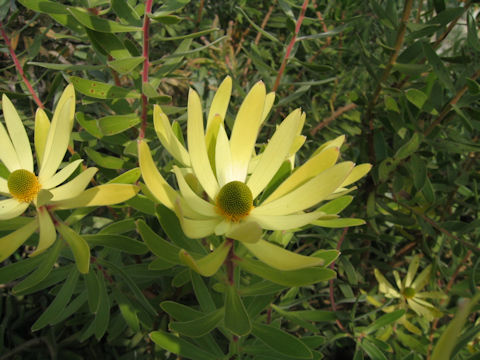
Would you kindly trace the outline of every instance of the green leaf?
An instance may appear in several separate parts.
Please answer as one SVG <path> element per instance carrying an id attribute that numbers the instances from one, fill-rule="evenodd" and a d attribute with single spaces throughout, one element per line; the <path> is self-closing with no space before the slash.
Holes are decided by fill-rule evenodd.
<path id="1" fill-rule="evenodd" d="M 137 315 L 137 311 L 127 297 L 120 291 L 116 290 L 115 289 L 113 293 L 119 308 L 121 314 L 125 321 L 133 331 L 138 333 L 140 330 L 140 326 L 139 319 Z"/>
<path id="2" fill-rule="evenodd" d="M 28 223 L 24 225 L 18 229 L 0 238 L 0 262 L 5 260 L 17 250 L 37 229 L 39 225 L 37 220 L 35 217 L 34 219 L 30 218 Z"/>
<path id="3" fill-rule="evenodd" d="M 467 41 L 470 47 L 476 51 L 480 51 L 480 41 L 478 37 L 478 28 L 475 20 L 471 12 L 469 12 L 467 16 L 467 27 L 468 31 L 467 36 Z"/>
<path id="4" fill-rule="evenodd" d="M 199 259 L 194 259 L 185 249 L 181 249 L 179 253 L 179 257 L 182 262 L 201 275 L 208 277 L 214 275 L 223 264 L 231 248 L 233 243 L 225 241 L 220 245 L 212 252 L 205 256 Z"/>
<path id="5" fill-rule="evenodd" d="M 68 7 L 58 2 L 42 0 L 18 0 L 22 5 L 36 12 L 50 14 L 68 14 Z"/>
<path id="6" fill-rule="evenodd" d="M 212 29 L 208 29 L 188 34 L 178 36 L 166 37 L 161 37 L 157 40 L 162 41 L 174 41 L 181 40 L 190 39 L 206 35 L 212 32 L 220 30 L 217 28 L 210 28 Z M 186 51 L 186 49 L 182 49 L 181 52 Z M 180 46 L 179 46 L 176 51 L 180 49 Z M 188 44 L 187 48 L 188 48 L 190 44 Z"/>
<path id="7" fill-rule="evenodd" d="M 34 257 L 23 259 L 14 263 L 8 264 L 10 265 L 5 265 L 0 268 L 0 284 L 5 284 L 17 279 L 29 273 L 34 269 L 41 263 L 42 263 L 47 254 L 48 253 L 44 252 L 39 255 Z"/>
<path id="8" fill-rule="evenodd" d="M 140 27 L 123 25 L 117 22 L 109 20 L 104 19 L 97 16 L 90 15 L 86 9 L 75 7 L 69 7 L 68 10 L 75 18 L 80 23 L 87 28 L 100 32 L 112 33 L 121 32 L 141 31 L 143 29 Z"/>
<path id="9" fill-rule="evenodd" d="M 189 0 L 166 0 L 162 6 L 153 14 L 149 15 L 151 18 L 156 19 L 156 18 L 165 16 L 182 9 L 184 7 L 191 1 Z"/>
<path id="10" fill-rule="evenodd" d="M 67 226 L 61 223 L 57 227 L 57 229 L 62 236 L 67 242 L 74 256 L 76 265 L 80 273 L 84 274 L 88 273 L 90 264 L 90 249 L 87 243 L 82 236 L 78 234 L 73 230 Z"/>
<path id="11" fill-rule="evenodd" d="M 423 50 L 425 55 L 428 60 L 429 64 L 432 66 L 434 73 L 442 84 L 444 86 L 454 93 L 455 88 L 447 69 L 440 58 L 436 53 L 428 42 L 422 42 Z"/>
<path id="12" fill-rule="evenodd" d="M 136 224 L 137 228 L 137 232 L 141 235 L 142 239 L 153 254 L 166 261 L 173 264 L 182 264 L 178 256 L 180 248 L 168 242 L 155 233 L 143 220 L 137 220 Z"/>
<path id="13" fill-rule="evenodd" d="M 107 183 L 132 184 L 133 184 L 137 182 L 141 175 L 141 171 L 139 167 L 137 167 L 124 172 L 124 173 L 108 181 Z M 133 220 L 134 219 L 127 219 L 123 220 L 126 221 L 131 225 L 128 225 L 128 229 L 131 230 L 135 230 L 135 224 Z"/>
<path id="14" fill-rule="evenodd" d="M 127 253 L 136 255 L 140 255 L 144 254 L 148 252 L 147 246 L 143 243 L 126 236 L 119 235 L 99 234 L 94 234 L 90 235 L 83 235 L 83 237 L 88 243 L 92 247 L 98 246 L 102 246 L 118 250 Z"/>
<path id="15" fill-rule="evenodd" d="M 119 18 L 128 24 L 134 26 L 142 26 L 142 20 L 138 14 L 128 1 L 120 0 L 111 0 L 111 5 L 113 10 Z"/>
<path id="16" fill-rule="evenodd" d="M 83 129 L 85 130 L 91 135 L 99 139 L 103 137 L 103 135 L 98 126 L 98 124 L 96 120 L 92 119 L 88 119 L 86 118 L 84 113 L 80 112 L 79 112 L 77 113 L 76 114 L 76 119 Z"/>
<path id="17" fill-rule="evenodd" d="M 124 58 L 106 62 L 110 67 L 116 71 L 121 74 L 128 74 L 134 70 L 137 66 L 144 62 L 145 58 L 141 56 L 140 57 L 136 57 Z"/>
<path id="18" fill-rule="evenodd" d="M 208 352 L 203 349 L 196 346 L 180 338 L 160 330 L 158 331 L 152 331 L 149 335 L 153 342 L 162 348 L 170 352 L 183 357 L 191 359 L 202 360 L 210 360 L 218 358 L 215 354 Z"/>
<path id="19" fill-rule="evenodd" d="M 217 309 L 213 300 L 210 292 L 203 280 L 198 274 L 190 270 L 188 273 L 190 273 L 190 280 L 191 280 L 195 295 L 201 308 L 203 312 L 212 312 Z"/>
<path id="20" fill-rule="evenodd" d="M 418 133 L 414 133 L 412 137 L 403 145 L 398 149 L 394 156 L 394 157 L 397 161 L 403 159 L 404 159 L 410 156 L 417 151 L 420 145 L 421 141 L 421 137 Z"/>
<path id="21" fill-rule="evenodd" d="M 14 293 L 21 293 L 32 287 L 33 287 L 39 283 L 49 275 L 51 271 L 59 256 L 63 243 L 60 239 L 57 239 L 53 245 L 47 250 L 47 254 L 43 260 L 38 268 L 34 272 L 21 282 L 14 287 L 13 290 Z"/>
<path id="22" fill-rule="evenodd" d="M 89 309 L 91 313 L 96 313 L 98 309 L 99 305 L 99 286 L 100 288 L 99 282 L 96 271 L 91 271 L 85 275 L 84 274 L 86 289 L 87 289 Z"/>
<path id="23" fill-rule="evenodd" d="M 135 298 L 151 316 L 156 316 L 157 312 L 155 309 L 145 297 L 144 295 L 137 285 L 126 272 L 118 266 L 111 262 L 105 260 L 101 260 L 105 265 L 118 275 L 128 287 Z"/>
<path id="24" fill-rule="evenodd" d="M 124 168 L 125 162 L 123 159 L 109 155 L 103 154 L 94 150 L 91 148 L 85 148 L 84 151 L 93 162 L 99 166 L 104 168 L 118 170 Z"/>
<path id="25" fill-rule="evenodd" d="M 366 222 L 362 219 L 352 218 L 337 218 L 339 219 L 334 219 L 324 220 L 320 219 L 312 222 L 313 225 L 320 226 L 328 228 L 342 228 L 356 226 L 364 225 L 365 223 Z"/>
<path id="26" fill-rule="evenodd" d="M 70 76 L 70 81 L 74 86 L 77 91 L 85 95 L 96 98 L 101 99 L 107 99 L 130 98 L 140 98 L 140 94 L 133 90 L 129 90 L 109 84 L 96 81 L 89 80 L 74 76 Z"/>
<path id="27" fill-rule="evenodd" d="M 250 333 L 251 329 L 251 323 L 248 314 L 242 301 L 240 296 L 238 295 L 237 290 L 233 285 L 228 285 L 226 291 L 225 298 L 225 302 L 224 323 L 226 328 L 230 330 L 234 334 L 240 336 L 244 336 Z"/>
<path id="28" fill-rule="evenodd" d="M 428 96 L 423 92 L 417 89 L 413 88 L 406 90 L 405 93 L 407 100 L 417 107 L 417 108 L 421 110 L 423 106 L 428 99 Z"/>
<path id="29" fill-rule="evenodd" d="M 183 335 L 190 337 L 200 337 L 205 335 L 213 331 L 222 320 L 224 315 L 224 311 L 222 308 L 200 317 L 193 320 L 182 322 L 171 322 L 169 325 L 170 329 Z"/>
<path id="30" fill-rule="evenodd" d="M 310 349 L 302 342 L 297 338 L 271 325 L 269 325 L 254 323 L 252 331 L 253 335 L 260 339 L 263 343 L 272 349 L 285 355 L 298 359 L 311 359 L 313 355 Z"/>
<path id="31" fill-rule="evenodd" d="M 103 65 L 86 65 L 64 64 L 47 63 L 43 62 L 29 62 L 26 64 L 53 70 L 66 71 L 72 71 L 95 70 L 99 70 L 105 68 L 105 66 Z"/>
<path id="32" fill-rule="evenodd" d="M 115 34 L 95 31 L 90 29 L 86 28 L 86 32 L 91 43 L 94 49 L 104 56 L 113 58 L 114 59 L 127 59 L 131 57 L 130 53 L 123 43 Z"/>
<path id="33" fill-rule="evenodd" d="M 363 333 L 368 334 L 369 334 L 385 326 L 389 325 L 394 322 L 401 318 L 405 314 L 405 310 L 401 309 L 402 310 L 397 310 L 383 315 L 377 319 L 375 321 L 362 331 Z"/>
<path id="34" fill-rule="evenodd" d="M 107 330 L 110 319 L 110 299 L 107 290 L 104 277 L 98 274 L 99 286 L 99 307 L 93 322 L 92 321 L 92 326 L 94 330 L 94 334 L 97 340 L 101 339 Z"/>
<path id="35" fill-rule="evenodd" d="M 380 351 L 376 345 L 367 339 L 364 338 L 361 342 L 357 342 L 363 350 L 370 356 L 371 360 L 388 360 L 386 356 Z"/>
<path id="36" fill-rule="evenodd" d="M 290 271 L 282 271 L 274 269 L 258 261 L 244 258 L 245 259 L 238 259 L 234 260 L 235 263 L 245 270 L 260 277 L 285 286 L 305 286 L 317 283 L 323 281 L 327 281 L 336 277 L 335 271 L 328 269 L 316 267 Z"/>
<path id="37" fill-rule="evenodd" d="M 160 306 L 163 310 L 175 319 L 179 320 L 181 322 L 186 322 L 200 318 L 204 316 L 204 313 L 182 304 L 171 301 L 165 301 L 160 304 Z"/>
<path id="38" fill-rule="evenodd" d="M 70 300 L 76 285 L 80 273 L 74 270 L 70 272 L 65 282 L 58 293 L 55 298 L 49 306 L 35 322 L 30 329 L 33 331 L 37 331 L 41 329 L 49 324 L 54 324 L 61 314 L 67 305 Z"/>
<path id="39" fill-rule="evenodd" d="M 461 333 L 468 316 L 472 311 L 474 306 L 480 299 L 480 294 L 478 294 L 470 300 L 464 300 L 459 307 L 456 314 L 440 337 L 432 352 L 432 360 L 448 360 L 452 359 L 451 355 L 459 336 Z"/>

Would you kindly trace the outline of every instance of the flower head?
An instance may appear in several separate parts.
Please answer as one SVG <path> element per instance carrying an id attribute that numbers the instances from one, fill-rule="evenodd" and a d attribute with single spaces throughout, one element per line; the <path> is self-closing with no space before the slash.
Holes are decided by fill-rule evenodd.
<path id="1" fill-rule="evenodd" d="M 266 254 L 277 247 L 261 239 L 263 230 L 287 230 L 301 227 L 325 216 L 323 211 L 309 211 L 324 200 L 335 198 L 349 191 L 346 187 L 366 174 L 371 166 L 367 164 L 357 166 L 347 161 L 336 164 L 339 156 L 339 147 L 343 141 L 341 137 L 319 148 L 312 158 L 297 169 L 280 184 L 272 187 L 273 180 L 283 163 L 290 160 L 306 139 L 300 135 L 306 116 L 300 109 L 294 110 L 283 120 L 261 153 L 256 154 L 255 147 L 259 131 L 273 104 L 274 93 L 267 94 L 263 82 L 259 82 L 250 90 L 238 111 L 230 136 L 223 125 L 231 95 L 232 81 L 228 76 L 220 86 L 214 97 L 210 107 L 205 129 L 203 121 L 203 112 L 199 96 L 194 90 L 190 90 L 188 99 L 187 150 L 175 136 L 168 119 L 159 106 L 154 107 L 155 129 L 163 145 L 181 165 L 173 167 L 179 190 L 174 190 L 159 173 L 154 163 L 146 141 L 139 141 L 139 160 L 143 178 L 149 190 L 163 204 L 176 212 L 184 232 L 189 238 L 201 238 L 214 234 L 241 241 L 256 257 L 272 266 L 283 270 L 287 267 Z M 192 174 L 201 186 L 201 193 L 192 186 Z M 319 261 L 305 261 L 303 267 L 318 265 Z"/>
<path id="2" fill-rule="evenodd" d="M 115 184 L 102 185 L 86 190 L 85 189 L 98 169 L 93 167 L 84 170 L 71 180 L 67 181 L 82 162 L 81 159 L 73 161 L 59 170 L 68 147 L 73 126 L 75 110 L 75 92 L 73 86 L 69 84 L 60 97 L 51 122 L 45 112 L 40 108 L 36 111 L 34 140 L 37 164 L 35 172 L 34 159 L 28 136 L 21 119 L 13 105 L 6 95 L 1 98 L 6 127 L 0 122 L 0 159 L 10 173 L 7 179 L 0 177 L 0 193 L 9 198 L 0 200 L 0 220 L 12 219 L 24 213 L 31 203 L 37 209 L 37 218 L 7 236 L 9 241 L 0 238 L 0 262 L 9 257 L 38 227 L 40 230 L 40 239 L 37 248 L 31 255 L 35 255 L 44 251 L 56 240 L 56 225 L 52 216 L 54 209 L 68 209 L 85 206 L 107 205 L 123 201 L 135 195 L 138 190 L 131 185 Z"/>
<path id="3" fill-rule="evenodd" d="M 378 269 L 374 269 L 374 274 L 379 284 L 379 290 L 387 298 L 398 299 L 399 304 L 385 307 L 383 311 L 390 312 L 396 308 L 407 309 L 409 308 L 419 315 L 429 321 L 441 316 L 443 314 L 433 305 L 424 299 L 441 299 L 445 297 L 445 294 L 439 291 L 422 291 L 429 281 L 432 267 L 430 264 L 416 277 L 419 266 L 420 258 L 417 254 L 410 262 L 407 273 L 402 281 L 397 270 L 393 272 L 397 289 L 384 277 Z M 407 329 L 415 333 L 419 333 L 418 328 L 409 322 L 405 315 L 399 320 Z M 382 305 L 370 296 L 368 300 L 376 306 Z"/>

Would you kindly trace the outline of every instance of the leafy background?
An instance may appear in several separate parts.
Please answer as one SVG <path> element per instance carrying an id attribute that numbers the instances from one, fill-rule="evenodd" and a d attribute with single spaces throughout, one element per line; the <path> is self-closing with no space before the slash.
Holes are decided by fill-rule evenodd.
<path id="1" fill-rule="evenodd" d="M 30 131 L 37 105 L 51 110 L 66 84 L 74 83 L 77 94 L 76 123 L 72 139 L 72 158 L 83 158 L 88 165 L 100 168 L 95 180 L 102 184 L 124 173 L 123 182 L 138 181 L 136 142 L 143 119 L 147 120 L 146 136 L 165 175 L 174 164 L 155 136 L 151 119 L 153 104 L 161 104 L 179 131 L 185 127 L 188 88 L 193 86 L 208 105 L 220 81 L 228 74 L 233 78 L 233 95 L 226 121 L 229 127 L 247 90 L 260 79 L 278 96 L 259 140 L 265 143 L 278 123 L 292 110 L 300 106 L 308 115 L 305 127 L 306 143 L 297 156 L 301 164 L 321 143 L 346 133 L 347 140 L 342 150 L 344 158 L 375 165 L 355 193 L 354 201 L 341 215 L 366 219 L 366 226 L 338 229 L 316 227 L 291 235 L 289 249 L 306 250 L 337 248 L 343 253 L 335 265 L 337 280 L 303 287 L 268 286 L 254 290 L 245 286 L 244 300 L 249 317 L 255 321 L 252 335 L 236 338 L 219 326 L 222 291 L 217 280 L 189 273 L 152 244 L 158 236 L 195 248 L 201 245 L 185 238 L 171 213 L 157 206 L 148 196 L 140 195 L 121 206 L 76 211 L 74 221 L 92 248 L 92 267 L 88 276 L 77 275 L 67 249 L 51 271 L 50 253 L 28 260 L 28 253 L 37 240 L 33 238 L 0 268 L 0 359 L 177 359 L 289 359 L 313 357 L 331 359 L 432 359 L 432 350 L 463 302 L 478 293 L 479 263 L 478 139 L 480 127 L 479 2 L 446 0 L 366 1 L 246 1 L 154 1 L 150 12 L 147 1 L 101 0 L 48 1 L 44 0 L 0 1 L 1 28 L 0 89 L 12 99 Z M 421 334 L 412 334 L 395 322 L 404 311 L 386 314 L 366 300 L 369 294 L 388 306 L 395 303 L 380 296 L 373 268 L 377 268 L 393 283 L 394 268 L 404 277 L 413 255 L 421 255 L 421 268 L 433 264 L 428 289 L 446 293 L 449 298 L 435 302 L 444 315 L 431 323 L 407 310 L 421 328 Z M 448 345 L 456 347 L 445 359 L 480 359 L 478 312 L 465 313 L 466 326 L 458 319 Z M 22 219 L 0 222 L 1 234 L 7 234 L 22 224 Z M 144 53 L 144 14 L 148 12 L 149 50 Z M 146 53 L 150 62 L 147 79 L 141 77 Z M 26 82 L 38 97 L 36 101 Z"/>

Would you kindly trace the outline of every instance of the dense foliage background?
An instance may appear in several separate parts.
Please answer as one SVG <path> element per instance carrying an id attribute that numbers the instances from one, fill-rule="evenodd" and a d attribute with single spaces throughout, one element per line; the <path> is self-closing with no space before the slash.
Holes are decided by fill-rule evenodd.
<path id="1" fill-rule="evenodd" d="M 480 359 L 480 324 L 477 310 L 460 305 L 478 293 L 480 271 L 478 163 L 480 124 L 480 52 L 478 2 L 449 0 L 235 1 L 154 1 L 150 11 L 149 1 L 125 0 L 4 0 L 0 2 L 1 32 L 0 92 L 8 94 L 30 130 L 38 105 L 50 112 L 67 83 L 74 83 L 77 94 L 76 123 L 72 139 L 72 156 L 100 169 L 95 181 L 102 184 L 125 172 L 124 182 L 139 180 L 136 143 L 143 119 L 147 120 L 146 137 L 165 176 L 174 163 L 156 137 L 151 119 L 153 104 L 161 104 L 164 111 L 184 129 L 188 88 L 194 87 L 207 105 L 226 74 L 233 78 L 233 95 L 226 121 L 229 127 L 246 92 L 260 79 L 276 94 L 276 102 L 258 140 L 265 143 L 278 123 L 292 110 L 300 106 L 308 115 L 303 133 L 308 138 L 296 158 L 300 164 L 323 142 L 346 133 L 347 139 L 342 151 L 344 159 L 375 165 L 365 180 L 359 183 L 353 201 L 341 216 L 366 219 L 366 225 L 347 228 L 313 227 L 290 235 L 290 250 L 340 249 L 342 254 L 335 264 L 337 279 L 304 287 L 266 286 L 249 289 L 245 279 L 243 299 L 251 319 L 283 331 L 254 328 L 253 335 L 237 338 L 216 324 L 201 337 L 189 336 L 196 319 L 222 306 L 222 288 L 216 278 L 203 278 L 181 266 L 168 267 L 154 255 L 137 230 L 141 221 L 161 237 L 185 241 L 173 214 L 157 207 L 144 193 L 120 206 L 75 211 L 77 229 L 88 239 L 92 253 L 91 273 L 74 281 L 69 274 L 75 269 L 67 249 L 62 250 L 64 256 L 46 270 L 40 257 L 29 259 L 35 236 L 0 267 L 0 359 L 176 359 L 177 355 L 185 359 L 293 359 L 305 356 L 304 346 L 318 359 Z M 424 291 L 445 293 L 432 301 L 439 316 L 432 320 L 403 304 L 407 295 L 389 299 L 375 277 L 374 268 L 395 285 L 395 269 L 403 279 L 415 255 L 419 255 L 419 272 L 432 265 Z M 433 349 L 456 314 L 462 311 L 441 346 L 447 346 L 432 356 Z M 5 235 L 22 225 L 21 220 L 0 221 L 0 229 Z M 146 54 L 150 61 L 147 79 L 141 77 Z M 417 329 L 408 329 L 398 320 L 405 316 Z M 144 35 L 149 28 L 149 49 L 145 49 Z M 156 339 L 148 335 L 153 330 L 162 330 Z M 187 330 L 181 326 L 193 320 Z"/>

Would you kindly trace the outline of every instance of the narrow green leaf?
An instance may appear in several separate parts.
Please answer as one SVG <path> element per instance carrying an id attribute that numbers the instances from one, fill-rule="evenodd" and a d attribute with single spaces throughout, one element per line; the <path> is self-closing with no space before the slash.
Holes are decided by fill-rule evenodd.
<path id="1" fill-rule="evenodd" d="M 124 58 L 106 62 L 110 67 L 116 71 L 121 74 L 128 74 L 134 70 L 137 66 L 144 62 L 144 57 L 140 56 L 141 57 L 136 57 Z"/>
<path id="2" fill-rule="evenodd" d="M 210 360 L 218 358 L 215 354 L 208 352 L 203 349 L 196 346 L 180 338 L 160 330 L 158 331 L 152 331 L 149 335 L 153 342 L 162 348 L 170 352 L 183 357 L 191 359 L 202 360 Z"/>
<path id="3" fill-rule="evenodd" d="M 397 310 L 383 315 L 377 319 L 365 329 L 362 331 L 366 334 L 369 334 L 385 326 L 389 325 L 394 322 L 401 318 L 405 313 L 405 310 L 401 309 L 402 310 Z"/>
<path id="4" fill-rule="evenodd" d="M 142 220 L 137 220 L 136 224 L 138 232 L 147 246 L 155 255 L 168 262 L 174 264 L 181 264 L 178 254 L 181 249 L 173 244 L 169 243 L 158 235 Z"/>
<path id="5" fill-rule="evenodd" d="M 67 242 L 70 247 L 75 259 L 76 266 L 80 273 L 84 274 L 88 273 L 90 264 L 90 249 L 86 241 L 78 234 L 73 230 L 67 226 L 62 223 L 57 226 L 58 230 L 62 236 Z"/>
<path id="6" fill-rule="evenodd" d="M 196 273 L 190 270 L 190 279 L 192 283 L 193 289 L 201 308 L 203 312 L 212 312 L 216 310 L 216 307 L 209 290 L 205 284 L 202 278 Z"/>
<path id="7" fill-rule="evenodd" d="M 92 119 L 88 119 L 86 118 L 84 113 L 80 112 L 79 112 L 75 114 L 76 118 L 76 119 L 83 129 L 85 130 L 91 135 L 99 139 L 103 137 L 103 135 L 100 129 L 96 120 Z"/>
<path id="8" fill-rule="evenodd" d="M 336 277 L 335 271 L 328 269 L 316 267 L 290 271 L 282 271 L 274 269 L 258 261 L 244 258 L 245 259 L 240 259 L 234 260 L 241 268 L 260 277 L 285 286 L 305 286 L 317 283 L 323 281 L 327 281 Z"/>
<path id="9" fill-rule="evenodd" d="M 85 9 L 76 7 L 69 7 L 68 10 L 75 18 L 79 22 L 84 26 L 89 29 L 101 32 L 111 33 L 122 32 L 140 31 L 143 29 L 140 27 L 123 25 L 117 22 L 109 20 L 104 19 L 97 16 L 91 15 Z"/>
<path id="10" fill-rule="evenodd" d="M 249 334 L 252 328 L 250 320 L 248 314 L 242 301 L 240 296 L 238 295 L 237 290 L 233 285 L 229 285 L 226 290 L 225 299 L 224 323 L 226 328 L 230 330 L 234 334 L 240 336 L 244 336 Z"/>
<path id="11" fill-rule="evenodd" d="M 140 123 L 141 119 L 139 118 L 137 114 L 133 113 L 132 114 L 108 116 L 97 119 L 98 126 L 103 135 L 110 136 L 115 135 L 121 133 L 130 128 Z"/>
<path id="12" fill-rule="evenodd" d="M 107 290 L 104 277 L 98 274 L 99 286 L 99 307 L 93 322 L 94 334 L 97 340 L 100 340 L 108 329 L 108 325 L 110 321 L 110 299 Z"/>
<path id="13" fill-rule="evenodd" d="M 172 330 L 189 337 L 200 337 L 205 335 L 209 333 L 214 330 L 223 318 L 224 313 L 224 309 L 220 308 L 210 313 L 193 320 L 181 322 L 172 322 L 168 325 Z"/>
<path id="14" fill-rule="evenodd" d="M 102 246 L 122 251 L 123 252 L 131 254 L 140 255 L 145 254 L 148 250 L 147 246 L 143 243 L 139 241 L 126 236 L 119 235 L 99 234 L 93 234 L 91 235 L 83 235 L 83 237 L 91 247 Z"/>
<path id="15" fill-rule="evenodd" d="M 302 342 L 297 338 L 271 325 L 269 325 L 254 323 L 252 331 L 253 335 L 260 339 L 263 343 L 272 349 L 285 355 L 298 359 L 311 359 L 313 355 L 310 349 Z"/>
<path id="16" fill-rule="evenodd" d="M 18 0 L 22 5 L 36 12 L 49 14 L 68 14 L 67 6 L 64 5 L 58 2 L 43 0 Z"/>
<path id="17" fill-rule="evenodd" d="M 388 360 L 386 356 L 378 349 L 378 347 L 367 339 L 364 338 L 361 342 L 357 342 L 363 350 L 368 354 L 372 360 Z"/>
<path id="18" fill-rule="evenodd" d="M 113 293 L 117 303 L 120 311 L 125 321 L 133 331 L 138 333 L 140 330 L 140 326 L 139 319 L 137 315 L 137 311 L 127 297 L 119 290 L 115 289 Z"/>
<path id="19" fill-rule="evenodd" d="M 108 169 L 112 169 L 116 170 L 124 168 L 125 162 L 123 159 L 109 155 L 103 154 L 94 150 L 91 148 L 85 148 L 84 151 L 93 162 L 99 166 Z"/>
<path id="20" fill-rule="evenodd" d="M 63 285 L 53 301 L 37 320 L 34 323 L 31 328 L 32 331 L 37 331 L 41 329 L 49 324 L 53 324 L 58 318 L 67 305 L 70 300 L 77 282 L 79 276 L 79 272 L 73 269 L 68 276 L 67 279 Z"/>
<path id="21" fill-rule="evenodd" d="M 44 260 L 48 253 L 44 252 L 39 255 L 34 257 L 23 259 L 14 263 L 0 267 L 0 284 L 5 284 L 17 279 L 29 273 L 35 269 Z"/>
<path id="22" fill-rule="evenodd" d="M 129 170 L 114 178 L 108 181 L 107 183 L 132 184 L 133 184 L 137 182 L 141 175 L 141 171 L 139 167 L 137 167 Z M 135 224 L 133 219 L 128 219 L 124 220 L 127 221 L 130 225 L 128 226 L 128 230 L 135 230 Z M 118 222 L 113 223 L 117 225 Z"/>
<path id="23" fill-rule="evenodd" d="M 164 3 L 155 13 L 150 15 L 151 18 L 156 19 L 157 17 L 161 17 L 165 16 L 182 9 L 184 7 L 191 1 L 189 0 L 168 0 L 164 2 Z"/>
<path id="24" fill-rule="evenodd" d="M 59 256 L 61 249 L 63 245 L 63 241 L 57 238 L 55 242 L 46 252 L 47 254 L 43 260 L 38 268 L 34 272 L 21 282 L 14 287 L 13 290 L 14 293 L 21 293 L 35 286 L 48 276 L 52 270 L 53 266 L 56 262 Z"/>
<path id="25" fill-rule="evenodd" d="M 133 7 L 132 7 L 128 1 L 126 2 L 123 0 L 111 0 L 111 5 L 113 10 L 119 18 L 128 24 L 134 26 L 142 26 L 142 21 L 140 17 Z"/>
<path id="26" fill-rule="evenodd" d="M 133 98 L 140 98 L 140 94 L 133 90 L 129 90 L 109 84 L 96 81 L 89 80 L 74 76 L 70 76 L 70 81 L 74 86 L 77 91 L 85 95 L 96 98 L 101 99 Z"/>
<path id="27" fill-rule="evenodd" d="M 330 201 L 319 208 L 316 210 L 328 214 L 337 214 L 347 207 L 352 201 L 354 196 L 346 195 Z"/>
<path id="28" fill-rule="evenodd" d="M 421 141 L 421 137 L 418 133 L 414 133 L 412 137 L 403 145 L 398 149 L 394 156 L 397 161 L 401 159 L 404 159 L 410 156 L 417 151 L 420 145 Z"/>
<path id="29" fill-rule="evenodd" d="M 313 221 L 312 224 L 318 226 L 320 226 L 328 228 L 342 228 L 356 226 L 364 225 L 365 223 L 366 222 L 362 219 L 352 218 L 337 218 L 339 219 L 321 220 L 323 219 Z"/>
<path id="30" fill-rule="evenodd" d="M 422 42 L 423 50 L 426 57 L 429 63 L 432 67 L 436 76 L 437 76 L 442 85 L 449 89 L 450 91 L 454 92 L 455 88 L 452 80 L 449 74 L 447 69 L 440 58 L 436 53 L 428 42 Z"/>
<path id="31" fill-rule="evenodd" d="M 233 243 L 225 241 L 225 242 L 218 246 L 214 251 L 203 257 L 199 259 L 193 258 L 185 249 L 181 249 L 179 253 L 179 257 L 182 262 L 201 275 L 208 277 L 214 275 L 222 265 L 226 258 Z"/>
<path id="32" fill-rule="evenodd" d="M 419 109 L 422 109 L 424 104 L 428 100 L 428 96 L 423 92 L 417 89 L 413 88 L 412 88 L 405 91 L 405 94 L 409 102 L 410 102 L 414 105 Z"/>
<path id="33" fill-rule="evenodd" d="M 469 12 L 467 16 L 467 27 L 468 31 L 467 36 L 467 41 L 471 48 L 477 50 L 475 51 L 480 51 L 480 41 L 478 37 L 478 27 L 474 18 L 471 12 Z"/>
<path id="34" fill-rule="evenodd" d="M 105 68 L 105 66 L 103 65 L 86 65 L 64 64 L 47 63 L 43 62 L 28 62 L 28 65 L 38 66 L 44 68 L 53 70 L 66 71 L 72 71 L 95 70 L 99 70 Z"/>
<path id="35" fill-rule="evenodd" d="M 84 274 L 86 289 L 87 289 L 89 309 L 91 313 L 95 313 L 98 311 L 99 303 L 99 286 L 100 288 L 99 282 L 96 271 L 91 271 L 85 275 Z"/>

